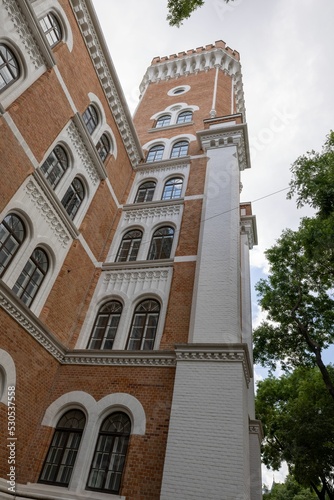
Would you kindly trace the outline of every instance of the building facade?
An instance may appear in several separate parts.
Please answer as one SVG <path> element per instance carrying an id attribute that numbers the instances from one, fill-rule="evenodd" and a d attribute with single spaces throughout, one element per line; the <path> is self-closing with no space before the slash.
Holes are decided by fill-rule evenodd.
<path id="1" fill-rule="evenodd" d="M 2 440 L 0 452 L 0 499 L 164 499 L 261 500 L 260 450 L 261 425 L 255 418 L 252 356 L 249 251 L 256 242 L 256 223 L 249 203 L 240 203 L 240 174 L 250 163 L 239 54 L 221 42 L 151 61 L 141 84 L 141 97 L 135 115 L 131 116 L 90 0 L 2 0 L 0 34 L 0 218 L 0 420 Z"/>

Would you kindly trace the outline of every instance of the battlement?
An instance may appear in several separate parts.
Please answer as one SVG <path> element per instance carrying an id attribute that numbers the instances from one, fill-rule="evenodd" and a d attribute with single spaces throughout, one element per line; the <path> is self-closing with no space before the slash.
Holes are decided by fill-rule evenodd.
<path id="1" fill-rule="evenodd" d="M 190 56 L 196 54 L 201 54 L 218 48 L 222 49 L 227 53 L 238 61 L 240 60 L 240 56 L 239 52 L 234 50 L 227 46 L 225 42 L 220 40 L 212 44 L 206 45 L 198 48 L 180 52 L 177 54 L 172 54 L 168 56 L 158 57 L 160 56 L 154 57 L 151 63 L 152 65 L 174 60 L 179 59 L 186 56 Z"/>

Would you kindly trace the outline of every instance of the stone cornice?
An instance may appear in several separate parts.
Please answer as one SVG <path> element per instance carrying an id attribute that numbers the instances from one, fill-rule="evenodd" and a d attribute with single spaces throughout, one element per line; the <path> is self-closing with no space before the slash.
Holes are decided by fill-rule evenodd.
<path id="1" fill-rule="evenodd" d="M 134 167 L 144 158 L 137 134 L 133 125 L 126 101 L 113 64 L 91 0 L 70 0 L 70 2 L 80 30 L 97 75 L 99 79 L 119 130 L 132 165 Z"/>
<path id="2" fill-rule="evenodd" d="M 241 234 L 246 234 L 248 239 L 248 245 L 251 250 L 255 244 L 256 246 L 258 243 L 257 235 L 256 218 L 254 215 L 249 215 L 247 216 L 241 216 L 240 221 L 240 226 Z"/>
<path id="3" fill-rule="evenodd" d="M 123 205 L 123 210 L 126 211 L 130 211 L 140 209 L 155 208 L 168 206 L 183 205 L 184 203 L 184 198 L 178 198 L 174 200 L 160 200 L 141 203 L 135 203 L 131 204 Z"/>
<path id="4" fill-rule="evenodd" d="M 159 131 L 161 132 L 166 130 L 178 128 L 178 129 L 181 128 L 188 126 L 193 126 L 195 122 L 191 121 L 190 122 L 182 123 L 177 123 L 170 125 L 162 127 L 155 127 L 148 130 L 148 133 L 153 133 Z M 166 115 L 168 113 L 167 111 Z"/>
<path id="5" fill-rule="evenodd" d="M 244 94 L 243 90 L 241 68 L 238 54 L 227 47 L 223 46 L 223 42 L 219 42 L 214 45 L 198 50 L 185 52 L 180 54 L 162 58 L 156 58 L 153 63 L 147 70 L 140 85 L 140 92 L 143 94 L 147 86 L 151 83 L 168 80 L 176 80 L 181 77 L 208 71 L 211 69 L 218 68 L 226 74 L 233 78 L 237 112 L 245 114 Z"/>
<path id="6" fill-rule="evenodd" d="M 248 387 L 252 376 L 251 361 L 247 344 L 231 344 L 228 343 L 224 344 L 189 344 L 177 345 L 175 346 L 176 352 L 176 359 L 177 363 L 182 362 L 234 362 L 242 363 L 246 382 Z"/>
<path id="7" fill-rule="evenodd" d="M 190 162 L 190 156 L 186 156 L 181 158 L 169 159 L 161 161 L 151 162 L 139 165 L 135 170 L 138 172 L 148 172 L 153 173 L 156 169 L 157 171 L 172 170 L 181 167 L 188 166 Z"/>
<path id="8" fill-rule="evenodd" d="M 167 219 L 178 217 L 181 212 L 182 204 L 166 204 L 162 206 L 144 207 L 133 209 L 127 209 L 124 213 L 124 220 L 132 223 L 141 221 L 145 219 L 160 218 L 169 218 Z"/>
<path id="9" fill-rule="evenodd" d="M 205 151 L 212 149 L 227 147 L 235 145 L 237 149 L 239 166 L 241 171 L 246 168 L 250 168 L 250 155 L 248 139 L 247 124 L 243 123 L 229 126 L 217 126 L 197 132 L 197 139 L 200 147 Z"/>
<path id="10" fill-rule="evenodd" d="M 166 267 L 171 267 L 173 264 L 173 259 L 163 259 L 159 260 L 146 261 L 148 260 L 129 262 L 106 262 L 102 264 L 102 271 L 116 271 L 120 273 L 128 272 L 127 270 L 135 269 L 139 272 L 147 268 L 152 269 Z"/>

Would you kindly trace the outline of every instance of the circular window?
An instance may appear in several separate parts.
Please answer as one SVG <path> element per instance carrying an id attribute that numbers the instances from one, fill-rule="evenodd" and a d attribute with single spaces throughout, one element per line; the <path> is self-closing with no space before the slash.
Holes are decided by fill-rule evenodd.
<path id="1" fill-rule="evenodd" d="M 185 85 L 181 86 L 175 87 L 169 90 L 167 94 L 170 96 L 173 96 L 182 94 L 190 90 L 190 86 L 188 85 Z"/>

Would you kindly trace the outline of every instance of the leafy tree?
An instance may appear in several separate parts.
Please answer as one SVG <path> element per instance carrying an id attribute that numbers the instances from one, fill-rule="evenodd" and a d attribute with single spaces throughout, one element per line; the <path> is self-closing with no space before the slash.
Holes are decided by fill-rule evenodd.
<path id="1" fill-rule="evenodd" d="M 334 280 L 334 132 L 327 137 L 322 153 L 309 152 L 296 160 L 291 169 L 293 176 L 290 186 L 289 198 L 297 194 L 297 207 L 307 204 L 316 210 L 314 217 L 303 218 L 298 231 L 285 230 L 274 246 L 265 252 L 270 265 L 270 273 L 268 279 L 259 281 L 256 287 L 260 297 L 259 303 L 267 313 L 267 318 L 254 332 L 254 356 L 256 361 L 273 369 L 279 360 L 282 364 L 283 369 L 304 365 L 316 364 L 319 368 L 328 390 L 334 400 L 334 385 L 322 358 L 323 350 L 334 342 L 334 302 L 333 298 Z"/>
<path id="2" fill-rule="evenodd" d="M 315 493 L 308 488 L 306 488 L 298 484 L 291 475 L 288 475 L 284 483 L 274 483 L 270 491 L 263 494 L 263 500 L 315 500 L 317 497 Z"/>
<path id="3" fill-rule="evenodd" d="M 290 473 L 299 484 L 305 487 L 312 487 L 319 500 L 334 500 L 334 402 L 330 399 L 324 386 L 319 371 L 314 368 L 308 368 L 300 367 L 290 374 L 286 374 L 279 378 L 270 377 L 259 383 L 256 398 L 256 407 L 257 417 L 261 419 L 264 429 L 265 438 L 262 448 L 262 460 L 269 467 L 278 470 L 283 461 L 287 462 Z M 290 497 L 279 496 L 280 491 L 277 491 L 277 496 L 268 496 L 269 499 L 285 500 Z M 328 366 L 329 373 L 334 376 L 334 366 Z M 285 486 L 293 492 L 291 483 Z"/>
<path id="4" fill-rule="evenodd" d="M 199 7 L 204 6 L 204 0 L 168 0 L 168 12 L 167 19 L 170 25 L 179 27 L 185 19 L 189 18 L 194 11 Z M 223 0 L 227 3 L 234 0 Z"/>

